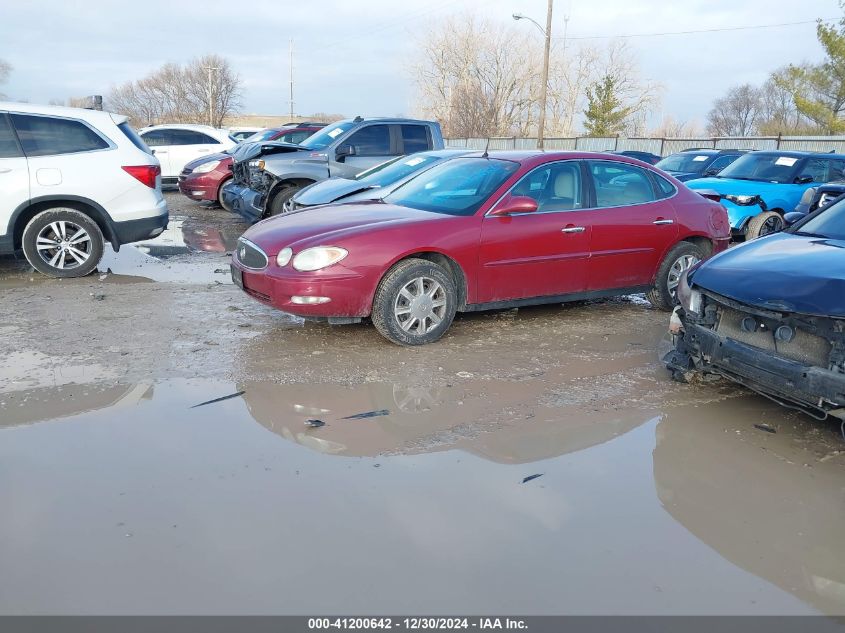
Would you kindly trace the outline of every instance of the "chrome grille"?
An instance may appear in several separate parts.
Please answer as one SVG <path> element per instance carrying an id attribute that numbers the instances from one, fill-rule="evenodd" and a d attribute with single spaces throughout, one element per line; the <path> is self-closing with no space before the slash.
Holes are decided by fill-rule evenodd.
<path id="1" fill-rule="evenodd" d="M 239 238 L 236 252 L 238 261 L 247 268 L 259 270 L 267 267 L 268 263 L 268 257 L 261 248 L 244 238 Z"/>

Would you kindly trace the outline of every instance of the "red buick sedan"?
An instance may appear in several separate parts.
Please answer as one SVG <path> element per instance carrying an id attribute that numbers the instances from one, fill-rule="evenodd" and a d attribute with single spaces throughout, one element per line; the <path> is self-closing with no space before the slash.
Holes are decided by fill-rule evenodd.
<path id="1" fill-rule="evenodd" d="M 251 227 L 240 239 L 231 264 L 233 281 L 255 299 L 301 317 L 339 323 L 357 322 L 368 316 L 381 334 L 396 344 L 417 345 L 437 341 L 448 329 L 456 313 L 647 292 L 649 300 L 660 308 L 671 309 L 681 274 L 698 261 L 726 248 L 731 237 L 726 209 L 643 162 L 623 156 L 592 153 L 530 151 L 470 155 L 450 160 L 419 175 L 380 201 L 329 205 L 269 218 Z"/>

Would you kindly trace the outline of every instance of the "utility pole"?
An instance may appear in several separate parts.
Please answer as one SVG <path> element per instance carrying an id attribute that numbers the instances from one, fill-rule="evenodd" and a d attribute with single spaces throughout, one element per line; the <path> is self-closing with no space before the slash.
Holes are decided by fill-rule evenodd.
<path id="1" fill-rule="evenodd" d="M 220 69 L 217 67 L 210 67 L 205 67 L 208 72 L 208 109 L 209 125 L 214 128 L 213 88 L 213 77 L 212 73 Z"/>
<path id="2" fill-rule="evenodd" d="M 538 149 L 544 149 L 544 132 L 547 103 L 547 90 L 549 75 L 549 64 L 553 5 L 553 0 L 548 0 L 547 15 L 545 34 L 545 41 L 541 93 L 541 99 L 538 129 Z"/>
<path id="3" fill-rule="evenodd" d="M 514 20 L 526 19 L 533 23 L 543 34 L 545 39 L 544 48 L 544 52 L 540 101 L 540 108 L 538 126 L 538 149 L 544 149 L 544 132 L 547 102 L 547 92 L 549 69 L 549 63 L 551 39 L 551 34 L 553 7 L 553 0 L 548 0 L 547 9 L 547 17 L 545 29 L 531 18 L 522 14 L 512 14 Z"/>
<path id="4" fill-rule="evenodd" d="M 290 118 L 293 119 L 294 115 L 294 77 L 293 72 L 294 68 L 293 63 L 293 41 L 291 38 L 289 41 L 289 63 L 290 85 L 290 95 L 289 102 L 290 114 Z"/>

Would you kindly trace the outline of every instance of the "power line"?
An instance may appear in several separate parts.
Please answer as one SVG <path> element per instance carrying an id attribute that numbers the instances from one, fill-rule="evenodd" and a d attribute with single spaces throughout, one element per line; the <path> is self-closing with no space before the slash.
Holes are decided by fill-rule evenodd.
<path id="1" fill-rule="evenodd" d="M 820 20 L 808 20 L 802 21 L 773 24 L 740 26 L 741 27 L 729 27 L 706 29 L 666 32 L 629 34 L 625 35 L 608 35 L 586 36 L 569 36 L 567 40 L 582 40 L 605 39 L 646 37 L 651 37 L 707 33 L 751 30 L 811 24 L 815 24 Z M 819 21 L 827 23 L 841 20 L 841 18 L 826 18 Z M 553 39 L 563 39 L 558 37 Z"/>

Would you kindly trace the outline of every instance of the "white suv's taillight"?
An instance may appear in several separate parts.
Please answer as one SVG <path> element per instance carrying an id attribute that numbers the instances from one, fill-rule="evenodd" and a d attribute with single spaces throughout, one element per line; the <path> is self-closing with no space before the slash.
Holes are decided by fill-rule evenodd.
<path id="1" fill-rule="evenodd" d="M 143 184 L 151 188 L 155 188 L 157 176 L 161 173 L 160 166 L 158 165 L 143 165 L 141 166 L 123 166 L 122 169 L 135 178 Z"/>

